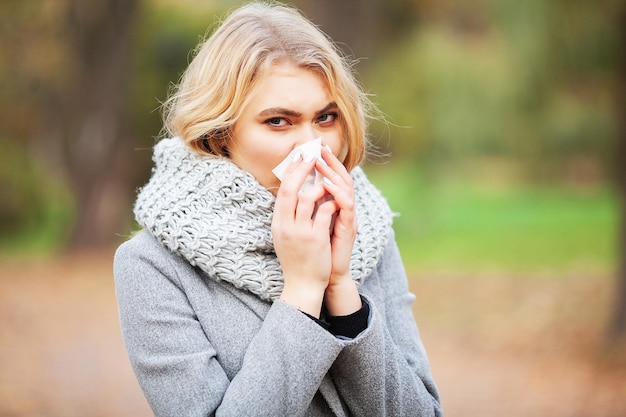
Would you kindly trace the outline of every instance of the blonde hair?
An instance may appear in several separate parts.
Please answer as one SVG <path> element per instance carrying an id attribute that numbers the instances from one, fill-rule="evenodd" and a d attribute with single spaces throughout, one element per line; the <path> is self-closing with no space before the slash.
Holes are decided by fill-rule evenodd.
<path id="1" fill-rule="evenodd" d="M 352 67 L 329 38 L 295 9 L 281 4 L 251 3 L 233 11 L 208 39 L 199 45 L 195 56 L 183 75 L 179 84 L 163 106 L 164 128 L 168 134 L 180 137 L 197 153 L 227 157 L 232 128 L 238 119 L 258 81 L 272 65 L 287 63 L 316 72 L 322 78 L 339 109 L 339 117 L 344 137 L 343 163 L 349 171 L 364 160 L 367 141 L 366 135 L 369 113 L 373 106 L 356 81 Z"/>

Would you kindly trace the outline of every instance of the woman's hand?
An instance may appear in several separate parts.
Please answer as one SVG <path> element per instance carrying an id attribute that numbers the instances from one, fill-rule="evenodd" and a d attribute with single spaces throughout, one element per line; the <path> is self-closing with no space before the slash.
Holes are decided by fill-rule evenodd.
<path id="1" fill-rule="evenodd" d="M 322 156 L 327 165 L 319 162 L 299 160 L 291 164 L 286 172 L 277 194 L 272 225 L 272 231 L 276 253 L 283 270 L 284 280 L 284 288 L 280 298 L 295 307 L 315 317 L 319 317 L 323 300 L 330 314 L 335 316 L 351 314 L 361 308 L 361 302 L 356 285 L 352 279 L 350 271 L 350 260 L 357 230 L 353 185 L 351 177 L 341 162 L 327 149 L 323 147 Z M 314 166 L 325 178 L 323 185 L 316 185 L 298 195 L 300 188 Z M 315 207 L 326 194 L 330 194 L 333 198 L 325 201 Z"/>
<path id="2" fill-rule="evenodd" d="M 327 148 L 322 148 L 322 156 L 327 165 L 317 162 L 316 167 L 325 178 L 324 188 L 335 200 L 337 211 L 331 238 L 331 268 L 329 280 L 324 299 L 327 309 L 331 315 L 337 316 L 350 314 L 360 309 L 362 305 L 357 287 L 351 276 L 350 267 L 350 260 L 357 232 L 357 223 L 355 210 L 354 193 L 352 178 L 343 165 Z"/>
<path id="3" fill-rule="evenodd" d="M 315 161 L 304 161 L 300 158 L 287 169 L 277 194 L 272 225 L 272 232 L 275 250 L 283 271 L 284 279 L 284 287 L 280 298 L 295 307 L 315 317 L 319 317 L 324 294 L 333 270 L 332 251 L 329 230 L 333 215 L 338 209 L 337 204 L 332 200 L 321 203 L 315 212 L 316 203 L 327 193 L 323 185 L 317 185 L 298 195 L 300 189 L 306 177 L 315 165 Z"/>
<path id="4" fill-rule="evenodd" d="M 344 277 L 350 277 L 350 261 L 357 230 L 357 225 L 354 205 L 354 195 L 352 179 L 342 163 L 327 149 L 323 147 L 322 156 L 327 166 L 318 161 L 316 168 L 324 177 L 324 188 L 333 198 L 338 208 L 331 236 L 332 258 L 331 281 L 340 279 Z"/>

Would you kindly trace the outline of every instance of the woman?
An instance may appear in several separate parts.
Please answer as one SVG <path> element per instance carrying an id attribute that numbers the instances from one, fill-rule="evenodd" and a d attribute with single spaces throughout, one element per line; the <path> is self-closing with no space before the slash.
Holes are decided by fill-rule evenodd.
<path id="1" fill-rule="evenodd" d="M 365 155 L 365 134 L 369 105 L 346 63 L 329 40 L 297 11 L 285 6 L 253 3 L 234 11 L 199 49 L 177 88 L 165 105 L 165 128 L 172 138 L 160 140 L 154 151 L 155 168 L 148 184 L 140 191 L 135 206 L 136 219 L 145 229 L 120 246 L 116 254 L 114 269 L 123 336 L 134 371 L 156 416 L 230 415 L 235 416 L 441 416 L 438 395 L 411 311 L 412 299 L 390 225 L 392 214 L 387 204 L 358 167 Z M 316 139 L 323 144 L 315 157 L 293 151 Z M 287 168 L 281 182 L 272 171 L 287 157 Z M 312 172 L 324 179 L 302 188 Z"/>

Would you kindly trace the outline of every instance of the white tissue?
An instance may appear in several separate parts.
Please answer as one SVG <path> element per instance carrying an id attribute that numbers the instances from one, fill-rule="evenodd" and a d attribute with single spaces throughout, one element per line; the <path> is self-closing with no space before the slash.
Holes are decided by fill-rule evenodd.
<path id="1" fill-rule="evenodd" d="M 311 160 L 315 159 L 319 160 L 323 165 L 327 163 L 321 158 L 322 138 L 320 137 L 300 145 L 293 149 L 281 163 L 275 167 L 272 171 L 277 178 L 282 181 L 285 172 L 291 163 L 296 160 L 301 156 L 303 160 L 311 161 Z M 324 178 L 322 174 L 314 168 L 307 176 L 299 192 L 299 194 L 305 191 L 311 187 L 322 182 Z"/>
<path id="2" fill-rule="evenodd" d="M 277 178 L 282 181 L 285 172 L 291 163 L 298 159 L 301 156 L 303 160 L 310 160 L 316 159 L 324 165 L 328 165 L 321 157 L 321 152 L 322 146 L 321 144 L 322 138 L 320 137 L 295 147 L 280 164 L 275 167 L 272 171 Z M 298 195 L 315 185 L 323 182 L 324 178 L 320 172 L 313 168 L 306 178 L 302 186 L 299 191 Z M 321 199 L 316 202 L 311 218 L 314 218 L 317 211 L 320 205 L 325 202 L 333 199 L 332 195 L 326 193 Z M 331 219 L 329 227 L 329 233 L 332 237 L 334 230 L 334 224 L 338 213 L 334 213 Z"/>

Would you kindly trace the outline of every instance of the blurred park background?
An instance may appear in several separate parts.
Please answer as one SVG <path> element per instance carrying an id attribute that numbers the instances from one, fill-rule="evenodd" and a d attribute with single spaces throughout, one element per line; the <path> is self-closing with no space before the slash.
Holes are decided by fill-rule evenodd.
<path id="1" fill-rule="evenodd" d="M 582 416 L 615 417 L 626 415 L 626 281 L 623 219 L 626 184 L 625 67 L 626 17 L 623 0 L 302 0 L 293 2 L 356 59 L 361 81 L 387 121 L 371 121 L 372 141 L 376 148 L 364 168 L 396 210 L 395 229 L 416 301 L 415 312 L 448 416 Z M 0 416 L 150 416 L 128 364 L 119 333 L 111 271 L 112 253 L 134 228 L 131 209 L 136 189 L 149 178 L 151 149 L 161 129 L 159 105 L 186 66 L 198 41 L 209 33 L 220 15 L 243 2 L 220 0 L 6 0 L 0 3 L 0 332 Z"/>

